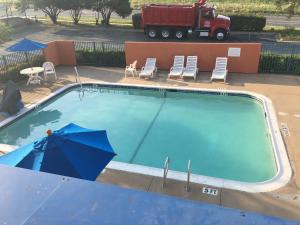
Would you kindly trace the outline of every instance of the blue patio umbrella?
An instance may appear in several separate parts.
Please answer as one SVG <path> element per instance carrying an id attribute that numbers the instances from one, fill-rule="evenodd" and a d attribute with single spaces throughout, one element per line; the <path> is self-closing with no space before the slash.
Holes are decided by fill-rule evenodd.
<path id="1" fill-rule="evenodd" d="M 9 47 L 6 50 L 10 52 L 25 52 L 39 50 L 46 48 L 47 48 L 47 45 L 42 43 L 41 43 L 31 40 L 24 38 L 24 39 Z"/>
<path id="2" fill-rule="evenodd" d="M 72 123 L 53 133 L 47 130 L 48 136 L 30 144 L 24 146 L 6 155 L 0 157 L 0 164 L 2 164 L 45 172 L 74 177 L 89 180 L 95 180 L 100 173 L 112 159 L 116 155 L 113 150 L 108 140 L 106 131 L 97 131 L 83 128 Z"/>

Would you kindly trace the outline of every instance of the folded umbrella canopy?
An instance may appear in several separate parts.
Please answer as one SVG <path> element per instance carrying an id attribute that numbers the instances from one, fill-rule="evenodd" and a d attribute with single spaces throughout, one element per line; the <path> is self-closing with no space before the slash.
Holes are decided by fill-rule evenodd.
<path id="1" fill-rule="evenodd" d="M 46 48 L 47 48 L 47 45 L 45 44 L 34 41 L 24 38 L 24 39 L 9 47 L 6 50 L 10 52 L 25 52 L 39 50 Z"/>
<path id="2" fill-rule="evenodd" d="M 100 173 L 112 159 L 116 155 L 113 150 L 108 140 L 106 131 L 97 131 L 86 129 L 71 123 L 59 130 L 52 132 L 47 130 L 48 136 L 35 142 L 22 147 L 14 151 L 0 157 L 0 164 L 2 164 L 29 169 L 84 179 L 89 180 L 95 180 Z"/>

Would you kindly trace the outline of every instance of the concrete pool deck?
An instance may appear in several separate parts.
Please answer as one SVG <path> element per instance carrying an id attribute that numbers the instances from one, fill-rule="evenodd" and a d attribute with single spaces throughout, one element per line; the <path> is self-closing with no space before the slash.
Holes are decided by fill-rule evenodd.
<path id="1" fill-rule="evenodd" d="M 284 140 L 287 147 L 288 153 L 293 171 L 293 176 L 288 185 L 275 191 L 266 193 L 254 194 L 220 188 L 218 188 L 218 196 L 207 195 L 202 193 L 202 185 L 196 184 L 191 184 L 191 192 L 185 192 L 185 182 L 182 182 L 168 179 L 166 188 L 162 190 L 162 178 L 129 173 L 113 170 L 107 170 L 97 179 L 101 182 L 113 183 L 125 187 L 130 187 L 152 192 L 158 192 L 191 199 L 208 202 L 242 210 L 248 210 L 270 215 L 293 219 L 300 220 L 300 115 L 300 77 L 262 74 L 245 75 L 239 74 L 229 74 L 228 84 L 209 82 L 209 73 L 200 73 L 196 82 L 190 80 L 186 81 L 178 80 L 166 80 L 166 72 L 160 72 L 156 78 L 152 80 L 143 80 L 136 78 L 124 78 L 124 74 L 122 69 L 110 68 L 78 67 L 82 82 L 102 81 L 107 82 L 125 83 L 162 86 L 207 88 L 224 90 L 238 90 L 256 92 L 264 95 L 272 100 L 276 111 L 279 124 L 283 123 L 288 125 L 289 131 L 289 136 L 284 136 Z M 25 104 L 33 104 L 38 101 L 47 96 L 52 92 L 75 80 L 73 68 L 67 67 L 61 67 L 57 69 L 59 80 L 46 82 L 41 85 L 34 85 L 26 86 L 25 81 L 19 84 Z"/>

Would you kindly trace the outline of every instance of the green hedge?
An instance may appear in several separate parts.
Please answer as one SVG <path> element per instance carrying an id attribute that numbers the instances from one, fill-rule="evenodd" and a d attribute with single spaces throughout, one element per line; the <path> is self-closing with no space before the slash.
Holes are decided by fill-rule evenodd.
<path id="1" fill-rule="evenodd" d="M 270 53 L 262 53 L 260 60 L 260 63 L 259 72 L 264 73 L 274 73 L 291 74 L 295 74 L 300 75 L 300 54 L 291 56 L 291 55 L 278 54 Z"/>
<path id="2" fill-rule="evenodd" d="M 123 51 L 105 51 L 105 52 L 98 50 L 95 51 L 91 50 L 77 50 L 76 53 L 77 61 L 78 65 L 86 65 L 99 66 L 120 67 L 124 67 L 126 66 L 125 57 L 125 52 Z"/>
<path id="3" fill-rule="evenodd" d="M 231 22 L 231 30 L 234 31 L 262 31 L 266 25 L 266 18 L 261 16 L 256 16 L 238 15 L 232 15 L 230 16 Z"/>
<path id="4" fill-rule="evenodd" d="M 135 13 L 137 14 L 133 14 L 132 17 L 132 22 L 134 29 L 140 29 L 141 27 L 141 13 Z"/>
<path id="5" fill-rule="evenodd" d="M 10 65 L 5 67 L 1 67 L 0 70 L 0 82 L 6 82 L 9 80 L 11 80 L 17 82 L 28 78 L 29 77 L 25 75 L 21 75 L 20 72 L 21 70 L 29 67 L 40 66 L 41 66 L 44 61 L 44 58 L 42 57 L 38 57 L 27 63 L 25 62 L 20 64 L 14 65 Z"/>

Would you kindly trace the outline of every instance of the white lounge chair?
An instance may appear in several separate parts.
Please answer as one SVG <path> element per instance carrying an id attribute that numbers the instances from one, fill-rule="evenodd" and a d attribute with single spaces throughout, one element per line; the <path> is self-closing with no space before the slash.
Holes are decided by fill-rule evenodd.
<path id="1" fill-rule="evenodd" d="M 137 63 L 137 61 L 136 59 L 133 63 L 128 66 L 126 66 L 125 71 L 125 76 L 126 78 L 129 72 L 134 78 L 135 75 L 139 75 L 137 73 L 136 67 Z"/>
<path id="2" fill-rule="evenodd" d="M 168 78 L 175 77 L 181 77 L 182 74 L 184 70 L 184 66 L 185 56 L 175 56 L 174 59 L 173 65 L 170 69 L 170 71 L 168 75 Z"/>
<path id="3" fill-rule="evenodd" d="M 146 61 L 144 68 L 143 66 L 139 75 L 139 77 L 148 77 L 153 78 L 155 73 L 157 72 L 156 62 L 156 58 L 147 58 Z"/>
<path id="4" fill-rule="evenodd" d="M 225 83 L 226 81 L 226 80 L 228 72 L 227 67 L 228 59 L 225 57 L 217 57 L 216 60 L 215 68 L 212 73 L 211 80 L 212 82 L 214 79 L 219 80 L 224 80 Z"/>
<path id="5" fill-rule="evenodd" d="M 57 81 L 57 77 L 54 64 L 51 62 L 46 62 L 43 64 L 44 72 L 44 77 L 46 81 L 48 76 L 49 75 L 54 75 L 54 76 Z"/>
<path id="6" fill-rule="evenodd" d="M 198 57 L 196 56 L 189 56 L 188 55 L 187 60 L 186 66 L 182 75 L 182 78 L 194 78 L 195 81 L 196 79 L 196 78 L 198 71 L 197 65 L 198 63 Z"/>

